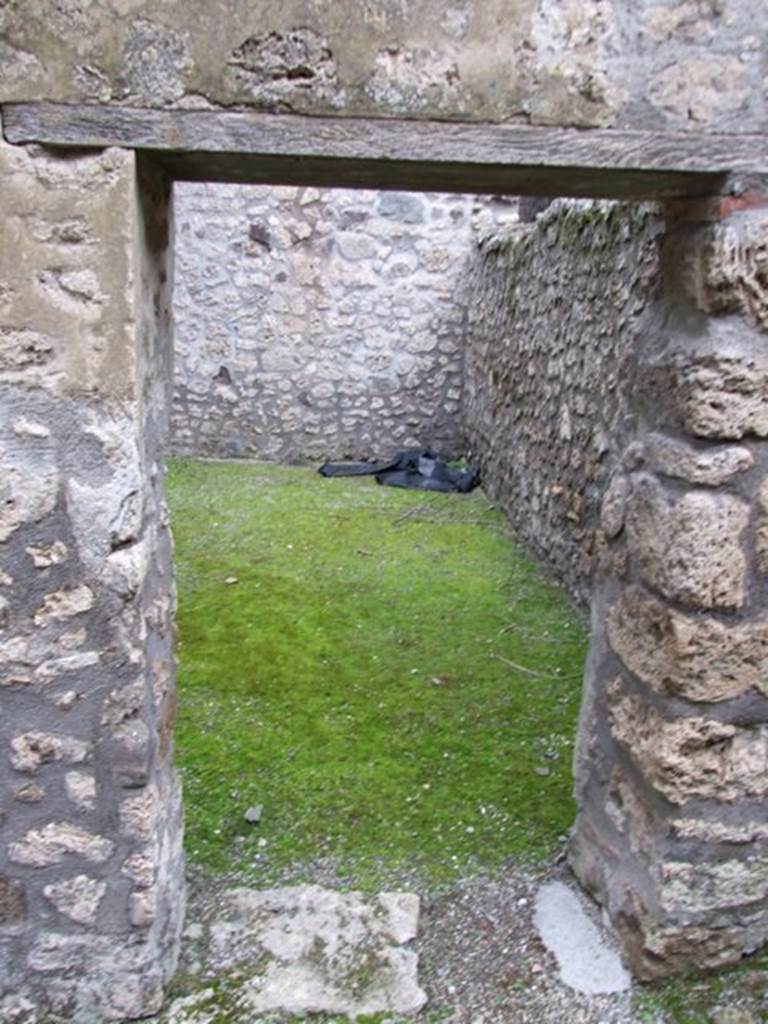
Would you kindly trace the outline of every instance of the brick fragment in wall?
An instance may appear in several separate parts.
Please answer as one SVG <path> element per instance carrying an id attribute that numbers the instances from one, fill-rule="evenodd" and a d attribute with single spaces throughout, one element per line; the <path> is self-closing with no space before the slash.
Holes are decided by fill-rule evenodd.
<path id="1" fill-rule="evenodd" d="M 701 490 L 692 490 L 679 497 L 668 494 L 656 478 L 648 474 L 635 474 L 628 502 L 626 524 L 628 549 L 643 578 L 668 598 L 702 609 L 738 609 L 744 604 L 747 565 L 742 539 L 749 520 L 749 505 L 735 496 Z"/>
<path id="2" fill-rule="evenodd" d="M 739 726 L 699 716 L 666 719 L 650 705 L 636 697 L 624 696 L 615 701 L 610 710 L 612 734 L 629 752 L 636 766 L 650 784 L 674 804 L 681 805 L 694 798 L 709 799 L 718 803 L 731 804 L 741 800 L 768 797 L 768 726 Z"/>
<path id="3" fill-rule="evenodd" d="M 606 618 L 608 639 L 613 649 L 633 673 L 657 693 L 692 701 L 713 702 L 731 699 L 753 690 L 768 695 L 768 678 L 764 669 L 768 658 L 768 620 L 762 619 L 745 622 L 724 622 L 702 615 L 689 615 L 672 608 L 636 585 L 625 589 L 609 610 Z"/>

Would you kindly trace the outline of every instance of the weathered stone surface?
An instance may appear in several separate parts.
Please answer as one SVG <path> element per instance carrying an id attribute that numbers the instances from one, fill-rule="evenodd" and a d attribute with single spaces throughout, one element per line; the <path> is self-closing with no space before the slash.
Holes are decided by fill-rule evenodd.
<path id="1" fill-rule="evenodd" d="M 623 696 L 611 709 L 612 732 L 615 738 L 626 747 L 649 783 L 674 804 L 681 805 L 694 798 L 710 799 L 722 803 L 731 803 L 748 798 L 768 797 L 768 726 L 742 727 L 697 716 L 668 720 L 639 698 Z"/>
<path id="2" fill-rule="evenodd" d="M 56 908 L 59 912 L 79 924 L 94 924 L 98 910 L 107 888 L 106 883 L 85 875 L 77 875 L 72 878 L 45 886 L 43 890 L 44 895 Z"/>
<path id="3" fill-rule="evenodd" d="M 740 111 L 749 101 L 749 86 L 744 65 L 736 56 L 713 55 L 708 57 L 695 57 L 674 64 L 658 74 L 651 83 L 650 92 L 651 103 L 666 114 L 694 122 L 710 122 L 722 115 Z"/>
<path id="4" fill-rule="evenodd" d="M 644 318 L 652 312 L 660 274 L 660 220 L 649 206 L 558 201 L 552 204 L 530 224 L 499 228 L 488 224 L 472 269 L 468 315 L 463 406 L 470 462 L 480 468 L 486 492 L 505 509 L 516 532 L 583 604 L 589 599 L 597 554 L 607 535 L 618 537 L 623 524 L 626 484 L 618 462 L 625 441 L 616 434 L 626 415 L 625 363 L 642 339 Z"/>
<path id="5" fill-rule="evenodd" d="M 27 553 L 29 554 L 36 568 L 47 568 L 62 563 L 68 556 L 68 550 L 66 545 L 62 541 L 57 541 L 52 544 L 40 547 L 31 546 L 26 548 Z"/>
<path id="6" fill-rule="evenodd" d="M 172 448 L 182 454 L 253 457 L 276 461 L 386 457 L 403 448 L 426 445 L 447 453 L 461 451 L 461 356 L 467 288 L 465 267 L 473 252 L 473 230 L 480 208 L 492 220 L 516 217 L 516 205 L 466 195 L 381 193 L 365 190 L 281 188 L 182 184 L 176 188 L 175 391 L 172 427 Z"/>
<path id="7" fill-rule="evenodd" d="M 667 912 L 679 919 L 686 915 L 692 915 L 693 919 L 705 917 L 713 911 L 725 910 L 731 907 L 747 908 L 768 896 L 768 858 L 758 856 L 747 861 L 730 860 L 714 863 L 703 863 L 669 862 L 661 868 L 662 881 L 661 894 L 662 905 Z"/>
<path id="8" fill-rule="evenodd" d="M 698 448 L 676 439 L 658 434 L 650 434 L 644 440 L 645 455 L 648 469 L 654 472 L 684 480 L 692 484 L 720 486 L 737 474 L 750 469 L 754 463 L 754 458 L 748 448 L 734 445 Z"/>
<path id="9" fill-rule="evenodd" d="M 87 773 L 78 771 L 70 771 L 65 774 L 65 785 L 68 798 L 79 808 L 85 810 L 92 810 L 95 804 L 96 788 L 95 776 Z"/>
<path id="10" fill-rule="evenodd" d="M 280 1012 L 295 1014 L 322 1012 L 355 1015 L 388 1012 L 413 1013 L 426 1003 L 426 996 L 418 986 L 416 953 L 404 947 L 417 935 L 419 897 L 406 893 L 383 893 L 367 900 L 359 893 L 342 894 L 315 886 L 299 886 L 266 891 L 232 890 L 225 895 L 216 917 L 209 923 L 209 959 L 212 967 L 238 966 L 249 975 L 238 995 L 238 1003 L 256 1013 Z"/>
<path id="11" fill-rule="evenodd" d="M 762 9 L 734 0 L 725 6 L 718 3 L 652 4 L 628 11 L 618 2 L 474 0 L 447 6 L 439 0 L 427 0 L 419 5 L 372 10 L 365 4 L 341 2 L 328 10 L 269 0 L 261 5 L 257 24 L 248 0 L 231 0 L 225 22 L 202 1 L 168 7 L 159 0 L 133 0 L 116 8 L 105 0 L 51 7 L 45 0 L 26 0 L 21 14 L 13 3 L 2 8 L 0 64 L 5 99 L 190 107 L 251 106 L 287 111 L 499 121 L 527 118 L 536 123 L 588 126 L 620 124 L 629 128 L 666 126 L 678 130 L 761 131 L 761 41 L 765 28 Z"/>
<path id="12" fill-rule="evenodd" d="M 11 764 L 15 770 L 21 772 L 36 772 L 42 765 L 56 761 L 72 764 L 82 763 L 91 757 L 91 743 L 72 736 L 37 732 L 30 732 L 11 739 Z"/>
<path id="13" fill-rule="evenodd" d="M 31 466 L 10 464 L 6 456 L 3 460 L 6 467 L 0 489 L 0 541 L 5 540 L 23 524 L 38 521 L 53 510 L 59 485 L 58 473 L 52 469 L 34 470 Z"/>
<path id="14" fill-rule="evenodd" d="M 139 848 L 134 836 L 119 835 L 120 782 L 117 755 L 134 741 L 131 712 L 104 701 L 132 678 L 146 679 L 147 719 L 155 712 L 149 663 L 164 664 L 163 699 L 167 704 L 173 695 L 171 554 L 158 451 L 169 405 L 170 289 L 168 190 L 158 171 L 141 167 L 142 188 L 137 188 L 135 155 L 116 151 L 62 154 L 9 146 L 0 139 L 0 167 L 6 208 L 0 227 L 0 371 L 3 408 L 0 423 L 2 582 L 0 677 L 4 698 L 2 782 L 14 816 L 1 815 L 5 841 L 0 849 L 0 879 L 27 888 L 26 915 L 7 922 L 0 945 L 0 991 L 20 991 L 57 1014 L 89 1022 L 132 1018 L 156 1011 L 174 965 L 184 903 L 180 804 L 174 785 L 168 738 L 147 744 L 141 771 L 161 795 L 162 810 L 144 824 L 152 834 L 141 846 L 155 851 L 145 902 L 156 909 L 138 925 L 132 919 L 129 881 L 119 868 Z M 67 2 L 47 10 L 52 19 L 81 5 Z M 0 34 L 8 10 L 0 5 Z M 31 783 L 18 773 L 38 773 Z M 55 915 L 56 933 L 46 931 Z"/>
<path id="15" fill-rule="evenodd" d="M 609 611 L 607 618 L 607 634 L 612 647 L 630 670 L 657 692 L 694 701 L 718 701 L 733 698 L 752 689 L 768 694 L 768 622 L 762 619 L 745 623 L 726 624 L 710 617 L 684 615 L 637 587 L 628 587 Z"/>
<path id="16" fill-rule="evenodd" d="M 682 427 L 695 436 L 714 439 L 736 440 L 749 436 L 768 437 L 768 366 L 761 362 L 724 353 L 684 362 L 674 372 L 672 386 L 680 411 Z"/>
<path id="17" fill-rule="evenodd" d="M 110 857 L 114 848 L 114 843 L 106 837 L 94 834 L 68 822 L 53 822 L 37 830 L 29 830 L 23 838 L 10 844 L 8 850 L 9 857 L 14 863 L 27 865 L 33 867 L 45 867 L 60 863 L 69 855 L 81 857 L 94 863 L 102 863 Z"/>
<path id="18" fill-rule="evenodd" d="M 42 605 L 35 614 L 34 619 L 36 625 L 41 626 L 46 624 L 50 621 L 65 620 L 87 612 L 94 606 L 94 594 L 90 587 L 84 584 L 46 595 Z"/>
<path id="19" fill-rule="evenodd" d="M 157 788 L 153 785 L 149 785 L 138 795 L 124 800 L 120 807 L 120 818 L 121 826 L 127 835 L 143 840 L 149 840 L 152 836 L 155 824 L 155 816 L 161 811 L 158 801 L 158 795 Z"/>
<path id="20" fill-rule="evenodd" d="M 694 839 L 709 843 L 726 843 L 734 845 L 743 845 L 768 840 L 768 824 L 753 821 L 743 825 L 733 825 L 716 821 L 681 818 L 671 821 L 671 828 L 675 835 L 683 839 Z"/>
<path id="21" fill-rule="evenodd" d="M 750 322 L 764 329 L 768 328 L 768 288 L 765 277 L 765 268 L 768 263 L 768 220 L 763 216 L 745 218 L 729 218 L 708 228 L 705 236 L 706 242 L 694 248 L 686 283 L 699 309 L 709 313 L 740 313 Z"/>
<path id="22" fill-rule="evenodd" d="M 630 554 L 636 561 L 643 578 L 668 598 L 701 608 L 737 609 L 744 603 L 747 562 L 741 541 L 749 519 L 749 507 L 746 502 L 733 496 L 702 491 L 691 491 L 676 499 L 667 495 L 655 477 L 638 473 L 633 480 L 632 492 L 628 503 L 626 527 Z"/>

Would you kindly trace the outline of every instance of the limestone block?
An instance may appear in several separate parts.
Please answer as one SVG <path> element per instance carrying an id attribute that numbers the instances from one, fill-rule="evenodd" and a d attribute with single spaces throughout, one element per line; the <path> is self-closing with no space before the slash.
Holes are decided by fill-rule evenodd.
<path id="1" fill-rule="evenodd" d="M 722 803 L 732 803 L 749 798 L 768 797 L 768 727 L 742 727 L 697 716 L 669 720 L 662 717 L 654 708 L 635 697 L 623 697 L 612 706 L 610 713 L 612 732 L 617 741 L 624 745 L 650 784 L 674 804 L 681 805 L 694 798 L 710 799 Z"/>
<path id="2" fill-rule="evenodd" d="M 94 834 L 68 822 L 53 822 L 39 829 L 29 830 L 22 839 L 9 844 L 8 851 L 9 859 L 15 863 L 35 867 L 45 867 L 63 862 L 68 855 L 78 856 L 95 863 L 104 863 L 112 854 L 115 844 L 106 837 Z"/>
<path id="3" fill-rule="evenodd" d="M 677 368 L 673 376 L 672 389 L 679 407 L 683 428 L 695 436 L 714 439 L 735 440 L 751 435 L 763 438 L 768 436 L 768 364 L 722 354 L 687 362 Z"/>
<path id="4" fill-rule="evenodd" d="M 667 912 L 679 919 L 686 915 L 692 915 L 694 919 L 731 907 L 742 907 L 757 903 L 768 896 L 768 857 L 755 856 L 745 860 L 729 860 L 713 863 L 668 862 L 661 868 L 661 903 Z"/>
<path id="5" fill-rule="evenodd" d="M 35 678 L 40 681 L 47 682 L 69 673 L 79 672 L 99 664 L 102 655 L 97 651 L 84 651 L 66 655 L 60 658 L 51 659 L 41 663 L 35 671 Z"/>
<path id="6" fill-rule="evenodd" d="M 69 879 L 46 885 L 43 889 L 44 896 L 64 915 L 79 924 L 93 924 L 95 920 L 107 887 L 105 882 L 81 874 Z"/>
<path id="7" fill-rule="evenodd" d="M 157 788 L 153 785 L 148 785 L 141 794 L 124 800 L 120 807 L 120 821 L 122 829 L 128 836 L 146 841 L 151 839 L 156 826 L 159 808 Z"/>
<path id="8" fill-rule="evenodd" d="M 655 477 L 640 473 L 633 478 L 632 492 L 628 502 L 626 525 L 629 551 L 637 563 L 643 578 L 667 597 L 696 607 L 732 609 L 741 608 L 745 595 L 746 559 L 740 542 L 749 519 L 749 506 L 734 496 L 693 490 L 678 498 L 668 497 Z"/>
<path id="9" fill-rule="evenodd" d="M 768 287 L 766 283 L 765 270 L 768 260 L 768 219 L 754 215 L 747 218 L 730 218 L 709 227 L 703 241 L 693 250 L 686 284 L 698 308 L 708 313 L 740 313 L 750 322 L 764 329 L 768 328 Z"/>
<path id="10" fill-rule="evenodd" d="M 427 999 L 418 985 L 416 952 L 404 947 L 416 936 L 419 908 L 418 896 L 408 893 L 385 893 L 366 899 L 359 893 L 339 893 L 316 886 L 297 886 L 263 891 L 241 889 L 226 891 L 210 927 L 209 963 L 215 967 L 242 966 L 246 982 L 241 992 L 242 1004 L 255 1014 L 278 1012 L 301 1015 L 317 1010 L 355 1017 L 384 1011 L 406 1013 L 418 1011 Z M 261 964 L 256 970 L 249 969 L 250 964 Z"/>
<path id="11" fill-rule="evenodd" d="M 376 240 L 366 235 L 355 232 L 348 232 L 340 231 L 334 237 L 339 252 L 346 260 L 355 261 L 373 258 L 377 253 L 378 246 Z"/>
<path id="12" fill-rule="evenodd" d="M 94 605 L 94 594 L 90 587 L 83 584 L 78 586 L 66 588 L 46 595 L 43 604 L 35 613 L 34 620 L 36 625 L 43 626 L 52 621 L 66 620 L 89 611 Z"/>
<path id="13" fill-rule="evenodd" d="M 132 926 L 138 928 L 147 928 L 155 921 L 157 911 L 155 891 L 139 891 L 131 894 L 129 901 L 129 916 Z"/>
<path id="14" fill-rule="evenodd" d="M 650 433 L 643 442 L 648 470 L 687 481 L 693 484 L 720 486 L 737 474 L 749 470 L 754 464 L 752 453 L 745 446 L 711 446 L 701 449 L 664 435 Z"/>
<path id="15" fill-rule="evenodd" d="M 654 77 L 650 89 L 650 98 L 655 107 L 667 114 L 699 123 L 711 122 L 721 116 L 739 110 L 746 105 L 749 97 L 749 85 L 746 67 L 737 56 L 713 54 L 705 57 L 692 57 L 682 60 L 676 60 Z"/>
<path id="16" fill-rule="evenodd" d="M 26 552 L 32 559 L 33 563 L 36 568 L 48 568 L 52 566 L 60 564 L 66 560 L 68 556 L 68 548 L 62 541 L 57 541 L 49 545 L 41 546 L 30 546 L 26 548 Z"/>
<path id="17" fill-rule="evenodd" d="M 0 459 L 3 463 L 2 481 L 0 481 L 0 541 L 4 541 L 21 526 L 26 523 L 36 522 L 42 519 L 52 511 L 55 505 L 59 484 L 59 473 L 50 466 L 35 467 L 19 464 L 9 463 L 0 451 Z"/>
<path id="18" fill-rule="evenodd" d="M 92 748 L 91 743 L 72 736 L 34 731 L 14 737 L 11 741 L 12 754 L 10 759 L 12 767 L 18 772 L 36 772 L 42 765 L 59 761 L 71 764 L 78 764 L 90 759 Z"/>
<path id="19" fill-rule="evenodd" d="M 684 840 L 696 840 L 707 843 L 726 843 L 730 845 L 746 845 L 768 840 L 768 824 L 754 820 L 744 824 L 733 824 L 702 819 L 680 818 L 672 821 L 670 825 L 672 833 L 677 837 Z"/>
<path id="20" fill-rule="evenodd" d="M 65 785 L 68 798 L 79 808 L 83 810 L 90 810 L 94 808 L 96 793 L 95 777 L 91 774 L 80 771 L 68 771 L 65 776 Z"/>
<path id="21" fill-rule="evenodd" d="M 753 689 L 768 695 L 768 620 L 761 619 L 753 622 L 725 624 L 710 617 L 685 615 L 635 586 L 626 589 L 607 614 L 607 634 L 612 647 L 629 669 L 656 692 L 693 701 L 718 701 L 734 698 Z"/>
<path id="22" fill-rule="evenodd" d="M 157 854 L 155 848 L 151 846 L 144 852 L 133 854 L 125 860 L 120 871 L 129 878 L 138 889 L 149 889 L 153 884 L 157 871 Z"/>

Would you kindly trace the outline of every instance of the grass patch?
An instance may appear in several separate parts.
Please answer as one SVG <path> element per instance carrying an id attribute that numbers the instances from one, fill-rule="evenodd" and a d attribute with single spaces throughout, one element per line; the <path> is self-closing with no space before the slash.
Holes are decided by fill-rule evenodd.
<path id="1" fill-rule="evenodd" d="M 177 555 L 180 716 L 175 741 L 185 789 L 187 849 L 191 862 L 214 872 L 236 871 L 264 882 L 287 876 L 292 865 L 327 857 L 363 887 L 372 886 L 389 871 L 406 868 L 439 883 L 478 867 L 489 869 L 510 858 L 529 863 L 551 854 L 574 818 L 570 766 L 586 643 L 586 633 L 563 594 L 540 577 L 535 565 L 506 535 L 503 519 L 479 492 L 468 496 L 401 491 L 361 479 L 322 480 L 312 469 L 175 460 L 169 466 L 168 487 Z M 248 825 L 243 812 L 255 803 L 264 806 L 260 825 Z"/>

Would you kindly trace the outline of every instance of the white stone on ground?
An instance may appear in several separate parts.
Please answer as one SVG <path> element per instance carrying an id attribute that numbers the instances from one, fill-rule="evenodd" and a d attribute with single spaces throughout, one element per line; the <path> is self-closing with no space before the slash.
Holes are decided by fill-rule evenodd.
<path id="1" fill-rule="evenodd" d="M 541 886 L 536 896 L 534 922 L 543 943 L 556 958 L 561 978 L 564 983 L 578 992 L 589 994 L 624 992 L 631 987 L 631 977 L 623 965 L 614 942 L 604 931 L 598 928 L 585 909 L 583 898 L 562 882 L 554 881 Z"/>
<path id="2" fill-rule="evenodd" d="M 258 891 L 238 888 L 225 893 L 216 914 L 207 926 L 209 944 L 206 966 L 221 972 L 235 967 L 243 979 L 236 997 L 237 1007 L 259 1013 L 276 1012 L 299 1014 L 318 1012 L 345 1014 L 354 1020 L 355 1015 L 388 1012 L 410 1013 L 419 1009 L 427 1002 L 417 978 L 417 954 L 406 945 L 417 936 L 419 897 L 408 893 L 383 893 L 368 897 L 358 893 L 341 893 L 313 885 Z"/>

